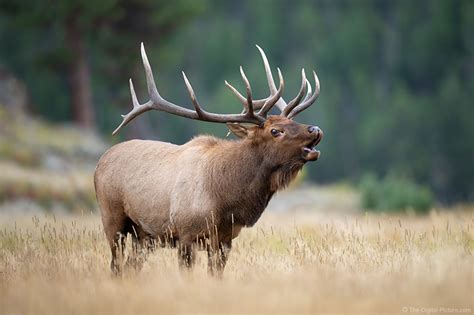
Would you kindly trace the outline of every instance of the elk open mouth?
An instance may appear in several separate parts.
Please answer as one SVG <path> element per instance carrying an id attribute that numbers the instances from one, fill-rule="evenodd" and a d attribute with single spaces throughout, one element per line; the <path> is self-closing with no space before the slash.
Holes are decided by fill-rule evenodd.
<path id="1" fill-rule="evenodd" d="M 315 149 L 317 145 L 318 145 L 322 138 L 322 135 L 318 134 L 317 138 L 313 140 L 305 146 L 303 148 L 303 154 L 302 156 L 304 160 L 309 161 L 314 161 L 318 159 L 320 155 L 320 151 Z"/>

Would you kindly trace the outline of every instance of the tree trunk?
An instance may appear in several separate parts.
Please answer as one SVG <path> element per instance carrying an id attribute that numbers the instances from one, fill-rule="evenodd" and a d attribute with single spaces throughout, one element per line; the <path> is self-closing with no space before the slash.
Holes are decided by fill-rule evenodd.
<path id="1" fill-rule="evenodd" d="M 69 70 L 70 95 L 73 118 L 74 122 L 75 122 L 82 127 L 91 128 L 95 128 L 95 116 L 92 102 L 90 78 L 90 70 L 87 61 L 86 43 L 85 42 L 84 36 L 78 24 L 77 14 L 73 14 L 66 22 L 66 45 L 71 57 L 69 64 Z"/>

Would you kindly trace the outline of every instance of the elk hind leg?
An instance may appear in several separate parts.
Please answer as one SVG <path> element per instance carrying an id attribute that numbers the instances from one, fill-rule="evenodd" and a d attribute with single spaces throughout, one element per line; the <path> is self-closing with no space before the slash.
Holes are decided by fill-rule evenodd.
<path id="1" fill-rule="evenodd" d="M 126 238 L 126 234 L 124 229 L 125 225 L 125 218 L 120 220 L 115 220 L 108 222 L 104 221 L 104 225 L 105 231 L 111 250 L 111 261 L 110 266 L 112 273 L 116 276 L 120 276 L 122 272 L 122 268 L 124 256 L 125 244 Z"/>
<path id="2" fill-rule="evenodd" d="M 211 241 L 207 246 L 208 264 L 208 271 L 210 275 L 215 276 L 222 277 L 223 273 L 231 248 L 231 241 L 221 242 L 217 244 Z"/>
<path id="3" fill-rule="evenodd" d="M 148 235 L 145 232 L 139 225 L 130 220 L 130 221 L 127 227 L 127 231 L 131 236 L 132 246 L 125 266 L 129 269 L 133 269 L 138 272 L 142 269 L 143 265 L 146 260 L 149 251 L 153 250 L 154 246 L 154 242 L 152 238 Z"/>

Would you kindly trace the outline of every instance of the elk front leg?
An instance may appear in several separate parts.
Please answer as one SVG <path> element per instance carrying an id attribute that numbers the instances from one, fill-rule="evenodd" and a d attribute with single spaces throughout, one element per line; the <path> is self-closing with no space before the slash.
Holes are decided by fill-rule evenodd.
<path id="1" fill-rule="evenodd" d="M 179 264 L 180 268 L 184 269 L 186 268 L 190 270 L 193 266 L 195 261 L 195 252 L 194 247 L 192 242 L 188 243 L 180 243 L 178 249 L 178 256 Z"/>
<path id="2" fill-rule="evenodd" d="M 207 246 L 208 262 L 208 271 L 210 275 L 221 277 L 223 273 L 226 263 L 229 254 L 231 249 L 231 241 L 226 242 L 221 242 L 217 245 L 212 243 Z"/>

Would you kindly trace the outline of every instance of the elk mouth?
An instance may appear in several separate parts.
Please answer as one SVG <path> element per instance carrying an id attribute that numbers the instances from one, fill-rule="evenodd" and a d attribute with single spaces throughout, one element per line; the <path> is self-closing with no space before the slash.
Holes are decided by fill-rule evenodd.
<path id="1" fill-rule="evenodd" d="M 308 144 L 304 146 L 302 150 L 303 150 L 302 158 L 306 161 L 314 161 L 318 159 L 320 155 L 320 151 L 316 149 L 317 144 L 318 145 L 322 138 L 322 134 L 318 133 L 317 137 L 309 142 Z"/>

